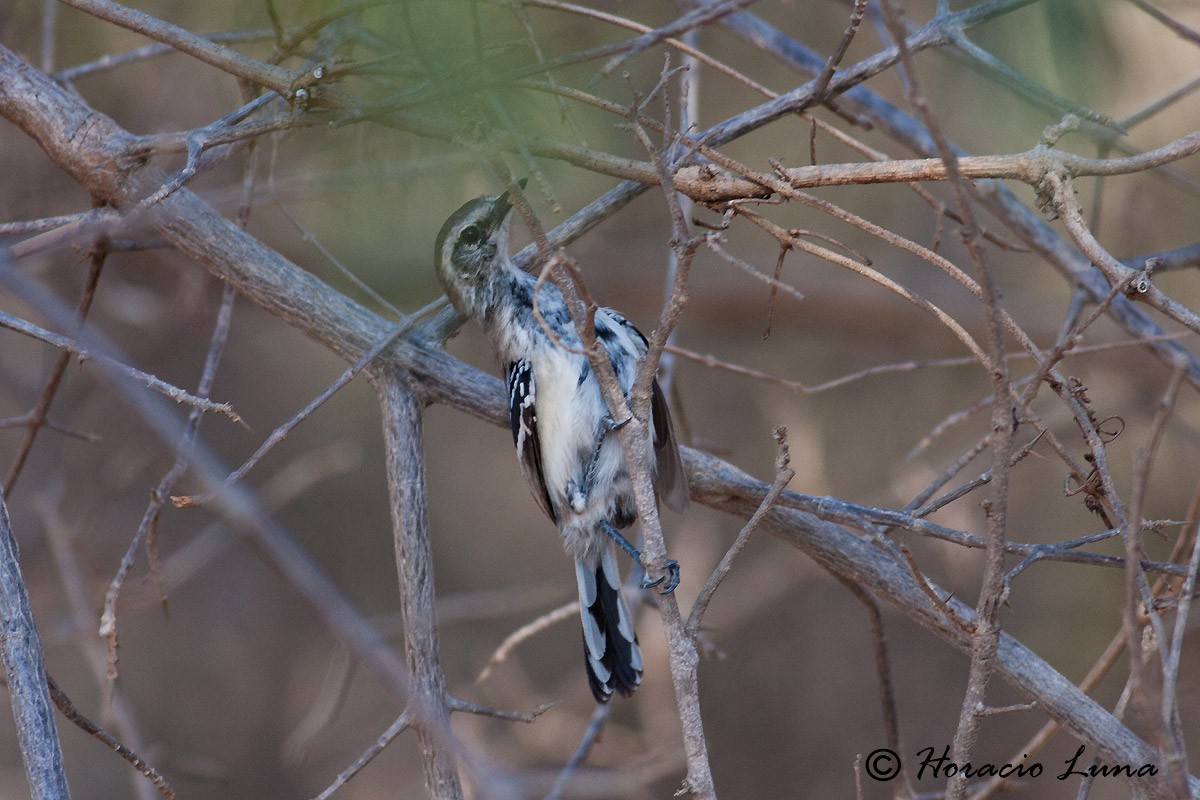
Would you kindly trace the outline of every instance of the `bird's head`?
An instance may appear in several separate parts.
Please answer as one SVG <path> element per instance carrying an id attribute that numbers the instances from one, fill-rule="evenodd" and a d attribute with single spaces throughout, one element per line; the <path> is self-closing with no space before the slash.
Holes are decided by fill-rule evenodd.
<path id="1" fill-rule="evenodd" d="M 494 196 L 485 196 L 469 201 L 452 214 L 443 225 L 436 240 L 435 253 L 438 275 L 451 300 L 460 311 L 470 311 L 464 307 L 502 263 L 508 260 L 508 244 L 512 205 L 509 198 L 509 192 Z"/>

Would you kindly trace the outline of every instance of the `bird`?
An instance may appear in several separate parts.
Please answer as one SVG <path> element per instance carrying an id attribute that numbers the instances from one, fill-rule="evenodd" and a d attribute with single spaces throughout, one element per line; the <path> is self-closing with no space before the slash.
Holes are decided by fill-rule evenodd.
<path id="1" fill-rule="evenodd" d="M 607 703 L 615 692 L 628 697 L 641 682 L 644 664 L 632 617 L 620 591 L 622 582 L 614 550 L 619 547 L 640 562 L 640 552 L 619 532 L 636 521 L 638 513 L 628 466 L 614 431 L 621 426 L 610 414 L 561 290 L 550 281 L 541 281 L 515 264 L 508 251 L 513 207 L 508 193 L 479 197 L 464 204 L 447 219 L 436 238 L 435 257 L 439 279 L 452 305 L 462 314 L 480 324 L 506 377 L 511 430 L 519 461 L 537 504 L 557 527 L 565 551 L 574 559 L 589 688 L 598 703 Z M 644 456 L 653 476 L 656 498 L 680 514 L 688 505 L 688 487 L 667 402 L 656 378 L 652 385 L 649 444 Z M 628 401 L 639 364 L 647 355 L 648 341 L 632 323 L 611 308 L 598 308 L 594 316 L 596 341 L 602 345 Z M 662 593 L 673 592 L 679 581 L 678 563 L 668 559 L 663 576 L 642 579 L 644 588 L 659 586 Z M 534 291 L 542 321 L 534 312 Z"/>

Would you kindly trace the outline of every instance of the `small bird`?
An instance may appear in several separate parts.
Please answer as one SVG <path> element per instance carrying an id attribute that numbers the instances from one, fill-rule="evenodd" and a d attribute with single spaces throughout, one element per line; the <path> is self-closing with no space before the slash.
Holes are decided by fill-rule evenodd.
<path id="1" fill-rule="evenodd" d="M 637 511 L 629 470 L 614 430 L 620 426 L 609 413 L 562 294 L 555 284 L 545 281 L 537 291 L 537 308 L 553 336 L 548 334 L 533 312 L 536 278 L 515 265 L 507 251 L 512 208 L 508 192 L 471 200 L 450 216 L 437 236 L 435 256 L 439 278 L 455 309 L 479 323 L 493 347 L 507 379 L 512 434 L 521 465 L 538 504 L 557 526 L 565 549 L 575 560 L 587 671 L 592 692 L 598 702 L 606 703 L 615 691 L 629 696 L 640 683 L 644 663 L 630 613 L 620 594 L 621 580 L 614 550 L 615 544 L 640 561 L 640 552 L 618 531 L 636 521 Z M 656 379 L 651 402 L 651 446 L 645 455 L 658 497 L 671 509 L 681 513 L 689 502 L 686 480 L 666 401 Z M 599 308 L 595 315 L 595 333 L 628 400 L 640 361 L 647 355 L 647 339 L 629 322 L 613 309 Z M 643 579 L 643 587 L 663 585 L 663 594 L 673 591 L 680 577 L 677 562 L 670 560 L 664 577 Z"/>

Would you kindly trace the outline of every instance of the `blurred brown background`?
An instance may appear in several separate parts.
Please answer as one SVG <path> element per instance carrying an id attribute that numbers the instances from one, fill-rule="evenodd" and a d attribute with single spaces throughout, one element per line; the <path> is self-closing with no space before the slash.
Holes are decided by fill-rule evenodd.
<path id="1" fill-rule="evenodd" d="M 294 592 L 205 511 L 166 509 L 157 531 L 170 591 L 165 615 L 141 554 L 120 603 L 120 693 L 129 700 L 149 760 L 165 772 L 182 798 L 291 798 L 317 795 L 402 709 L 346 657 Z M 542 796 L 575 748 L 592 711 L 574 617 L 528 640 L 482 684 L 474 679 L 509 632 L 573 597 L 572 568 L 524 485 L 507 432 L 441 406 L 426 414 L 429 497 L 444 663 L 454 695 L 509 710 L 558 703 L 531 726 L 457 715 L 454 728 L 474 750 L 523 776 L 529 796 Z M 705 626 L 717 653 L 700 667 L 703 709 L 719 797 L 852 797 L 855 757 L 885 745 L 867 617 L 854 595 L 796 551 L 764 535 L 753 540 L 713 602 Z M 498 186 L 462 148 L 364 124 L 264 138 L 259 197 L 249 223 L 252 234 L 364 304 L 379 306 L 348 282 L 306 235 L 401 310 L 412 311 L 439 295 L 430 256 L 440 222 L 464 201 Z M 679 359 L 676 373 L 687 440 L 770 482 L 775 426 L 788 426 L 798 491 L 899 508 L 989 428 L 985 410 L 910 459 L 907 454 L 936 423 L 989 394 L 987 374 L 976 365 L 878 375 L 809 396 Z M 51 417 L 98 440 L 89 443 L 44 431 L 9 502 L 50 670 L 86 714 L 105 721 L 105 699 L 80 655 L 80 638 L 94 636 L 102 598 L 155 485 L 175 457 L 87 365 L 71 364 Z M 770 338 L 764 341 L 767 287 L 702 251 L 676 341 L 683 347 L 811 385 L 874 365 L 965 355 L 960 344 L 926 315 L 865 279 L 800 254 L 789 254 L 783 277 L 808 297 L 802 303 L 780 293 Z M 248 478 L 280 522 L 381 628 L 395 634 L 397 597 L 377 404 L 368 385 L 357 380 L 290 435 Z M 974 40 L 1054 92 L 1119 119 L 1200 74 L 1200 51 L 1124 0 L 1046 0 L 971 31 Z M 127 362 L 185 388 L 196 386 L 221 290 L 202 268 L 167 248 L 110 255 L 89 322 L 121 348 Z M 201 436 L 232 469 L 346 366 L 297 332 L 241 300 L 213 396 L 236 407 L 249 427 L 207 418 Z M 568 796 L 670 797 L 684 766 L 662 636 L 653 609 L 642 608 L 638 627 L 649 665 L 634 700 L 617 702 L 605 734 Z M 1120 625 L 1121 571 L 1044 562 L 1017 577 L 1003 626 L 1072 680 L 1079 680 Z M 182 55 L 168 55 L 77 81 L 86 100 L 137 134 L 203 126 L 241 105 L 235 80 Z M 669 220 L 661 192 L 649 192 L 571 248 L 595 297 L 649 330 L 663 301 Z M 930 52 L 915 60 L 948 137 L 973 154 L 1022 152 L 1058 117 L 944 55 Z M 905 753 L 950 744 L 965 685 L 967 658 L 885 607 Z M 1147 173 L 1105 181 L 1097 235 L 1118 258 L 1192 243 L 1200 210 L 1195 160 L 1178 165 L 1192 184 Z M 1129 347 L 1069 358 L 1063 370 L 1083 380 L 1098 416 L 1121 415 L 1126 430 L 1107 450 L 1123 492 L 1169 371 L 1143 349 Z M 0 221 L 29 219 L 87 209 L 90 200 L 16 129 L 0 121 Z M 881 272 L 939 304 L 982 338 L 982 307 L 930 265 L 793 204 L 765 209 L 780 224 L 826 233 L 867 256 Z M 1050 542 L 1099 530 L 1101 523 L 1061 489 L 1066 469 L 1047 449 L 1015 470 L 1010 516 L 1013 539 Z M 987 247 L 1008 308 L 1044 348 L 1052 344 L 1069 305 L 1069 287 L 1035 255 Z M 1200 404 L 1185 385 L 1155 468 L 1146 517 L 1182 519 L 1195 486 Z M 679 596 L 685 608 L 742 523 L 696 505 L 682 519 L 667 515 L 668 545 L 684 570 Z M 927 246 L 935 237 L 936 217 L 903 185 L 819 190 L 817 194 Z M 20 415 L 34 404 L 56 352 L 9 332 L 0 332 L 0 418 Z M 82 799 L 132 795 L 128 766 L 67 723 L 60 722 L 73 794 Z M 145 40 L 65 7 L 58 9 L 55 69 L 143 46 Z M 846 25 L 847 3 L 761 1 L 752 9 L 819 53 L 829 53 Z M 406 733 L 338 794 L 344 798 L 423 796 L 415 739 Z M 137 7 L 197 32 L 267 27 L 263 5 L 222 0 L 204 4 L 152 0 Z M 809 125 L 793 116 L 754 133 L 724 151 L 755 168 L 807 164 Z M 981 571 L 980 552 L 904 536 L 928 577 L 973 604 Z M 716 25 L 700 34 L 700 47 L 779 92 L 807 80 Z M 571 15 L 529 11 L 540 41 L 551 56 L 626 35 Z M 1036 711 L 988 718 L 977 751 L 978 761 L 1007 762 L 1045 719 Z M 41 3 L 7 0 L 0 12 L 0 42 L 40 64 Z M 66 247 L 19 264 L 73 305 L 87 270 L 79 253 Z M 699 89 L 702 128 L 760 102 L 746 87 L 702 68 Z M 1133 130 L 1127 144 L 1148 150 L 1200 126 L 1200 101 L 1193 95 Z M 615 184 L 613 179 L 552 162 L 539 162 L 567 214 Z M 238 205 L 244 154 L 198 177 L 190 187 L 231 216 Z M 634 138 L 597 111 L 570 107 L 590 147 L 643 158 Z M 69 543 L 82 571 L 92 627 L 79 630 L 50 544 L 54 535 Z M 28 792 L 8 715 L 0 713 L 0 795 L 17 798 Z M 1197 735 L 1199 630 L 1186 644 L 1180 691 L 1186 730 Z M 745 226 L 730 231 L 729 249 L 769 272 L 778 249 L 763 233 Z M 425 0 L 410 10 L 435 43 L 454 29 L 460 6 Z M 544 135 L 572 138 L 553 104 L 541 97 L 514 112 Z M 596 4 L 652 26 L 676 17 L 675 4 L 658 2 Z M 479 331 L 467 326 L 447 347 L 456 357 L 496 371 Z M 983 531 L 977 493 L 933 516 L 951 527 Z M 1083 449 L 1068 413 L 1045 398 L 1037 407 L 1064 441 Z M 1042 777 L 1017 790 L 1018 797 L 1074 797 L 1076 784 Z M 662 58 L 653 50 L 628 65 L 633 86 L 653 86 Z M 1164 290 L 1195 308 L 1195 272 L 1161 276 Z M 865 22 L 843 63 L 850 64 L 881 49 L 878 31 Z M 1055 775 L 1077 743 L 1060 735 L 1038 759 Z M 396 8 L 371 10 L 363 22 L 401 41 Z M 496 42 L 521 37 L 510 12 L 488 7 Z M 822 134 L 816 144 L 822 163 L 861 158 Z M 1159 2 L 1174 16 L 1200 29 L 1200 8 L 1186 0 Z M 904 107 L 897 75 L 888 71 L 867 84 Z M 1124 662 L 1094 695 L 1111 708 L 1125 679 Z M 316 16 L 318 3 L 279 3 L 287 25 Z M 22 431 L 0 430 L 0 468 L 12 462 Z M 596 63 L 557 71 L 563 84 L 585 87 Z M 970 263 L 949 226 L 940 250 L 966 270 Z M 910 155 L 875 131 L 851 132 L 897 158 Z M 1102 319 L 1084 343 L 1118 341 L 1125 335 Z M 594 91 L 627 103 L 629 87 L 618 76 Z M 1120 781 L 1100 780 L 1092 798 L 1128 797 Z M 998 681 L 989 695 L 997 706 L 1021 699 Z M 38 320 L 37 313 L 2 295 L 0 309 Z M 864 797 L 890 797 L 892 787 L 864 780 Z M 911 2 L 909 19 L 926 21 L 935 4 Z M 333 703 L 329 720 L 308 734 L 315 709 Z M 1096 146 L 1076 135 L 1063 146 L 1093 156 Z M 1165 557 L 1171 542 L 1148 537 L 1153 556 Z M 961 473 L 964 482 L 988 468 L 986 456 Z M 562 220 L 534 193 L 547 226 Z M 1150 736 L 1134 707 L 1129 723 Z M 985 215 L 988 230 L 1015 239 Z"/>

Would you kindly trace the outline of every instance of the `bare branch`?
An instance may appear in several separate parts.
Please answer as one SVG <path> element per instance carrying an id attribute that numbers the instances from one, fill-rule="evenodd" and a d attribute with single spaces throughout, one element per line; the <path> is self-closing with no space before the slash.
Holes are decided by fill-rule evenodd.
<path id="1" fill-rule="evenodd" d="M 0 492 L 0 623 L 5 633 L 0 639 L 0 652 L 16 728 L 17 740 L 25 767 L 31 795 L 34 800 L 68 800 L 69 794 L 62 754 L 48 691 L 40 641 L 18 559 L 18 551 L 4 498 Z"/>
<path id="2" fill-rule="evenodd" d="M 111 749 L 131 765 L 152 784 L 155 790 L 166 800 L 175 800 L 175 792 L 158 771 L 131 749 L 95 723 L 80 713 L 69 698 L 47 673 L 46 680 L 50 695 L 55 705 L 64 716 L 79 728 Z"/>
<path id="3" fill-rule="evenodd" d="M 53 75 L 60 81 L 72 83 L 81 78 L 92 76 L 127 65 L 182 51 L 170 44 L 156 43 L 120 54 L 103 56 L 93 61 L 60 70 Z M 268 40 L 274 35 L 272 30 L 265 29 L 234 31 L 206 34 L 201 35 L 212 42 L 223 44 L 251 43 Z"/>
<path id="4" fill-rule="evenodd" d="M 80 342 L 46 330 L 24 320 L 0 311 L 0 327 L 14 331 L 62 349 L 83 359 L 95 361 L 132 381 L 143 385 L 158 392 L 177 403 L 185 404 L 202 411 L 220 413 L 235 422 L 241 422 L 241 418 L 228 403 L 219 403 L 199 397 L 149 374 L 121 362 L 92 346 L 101 344 L 92 336 L 88 336 L 86 342 Z"/>
<path id="5" fill-rule="evenodd" d="M 774 482 L 762 502 L 739 533 L 696 597 L 685 627 L 695 637 L 700 629 L 703 616 L 717 588 L 730 571 L 734 560 L 744 547 L 757 527 L 795 475 L 790 465 L 786 427 L 780 426 L 774 432 L 777 448 Z"/>
<path id="6" fill-rule="evenodd" d="M 854 583 L 838 578 L 857 598 L 867 611 L 872 640 L 877 678 L 879 685 L 881 709 L 887 745 L 895 753 L 905 752 L 899 729 L 899 723 L 894 684 L 881 611 L 878 603 L 866 590 Z M 900 761 L 903 784 L 894 791 L 894 797 L 900 798 L 914 795 L 910 774 Z"/>
<path id="7" fill-rule="evenodd" d="M 106 592 L 99 630 L 107 645 L 107 677 L 110 683 L 116 680 L 118 672 L 117 604 L 122 587 L 142 542 L 146 540 L 148 549 L 153 553 L 150 541 L 154 535 L 161 510 L 177 480 L 183 475 L 189 464 L 189 454 L 203 417 L 199 409 L 193 409 L 187 420 L 181 439 L 177 446 L 176 461 L 151 492 L 151 497 L 137 530 Z M 210 392 L 228 335 L 235 296 L 231 288 L 226 286 L 223 292 L 223 300 L 215 322 L 205 363 L 198 385 L 198 395 L 205 398 Z M 161 600 L 165 612 L 167 600 L 161 578 L 157 578 Z M 158 576 L 157 559 L 152 553 L 150 557 L 153 575 Z"/>
<path id="8" fill-rule="evenodd" d="M 1148 616 L 1160 648 L 1168 648 L 1165 630 L 1145 583 L 1145 576 L 1135 563 L 1129 563 L 1130 557 L 1143 552 L 1142 533 L 1140 522 L 1155 456 L 1175 406 L 1176 399 L 1184 377 L 1184 365 L 1179 363 L 1158 404 L 1146 443 L 1136 454 L 1134 469 L 1134 486 L 1130 503 L 1130 520 L 1124 535 L 1126 559 L 1126 595 L 1121 617 L 1127 642 L 1139 641 L 1143 615 Z M 1178 659 L 1175 649 L 1182 646 L 1182 636 L 1195 584 L 1195 566 L 1190 566 L 1184 583 L 1188 591 L 1181 593 L 1181 604 L 1177 614 L 1175 635 L 1167 651 L 1161 654 L 1163 688 L 1160 723 L 1168 778 L 1178 791 L 1187 794 L 1187 760 L 1176 692 Z M 1130 662 L 1129 686 L 1132 694 L 1144 688 L 1145 675 L 1144 654 L 1137 648 L 1129 648 Z"/>
<path id="9" fill-rule="evenodd" d="M 812 515 L 777 504 L 760 525 L 801 549 L 830 571 L 868 588 L 875 597 L 905 609 L 905 614 L 963 651 L 969 650 L 971 638 L 959 625 L 974 623 L 974 613 L 954 597 L 943 601 L 955 615 L 950 619 L 926 594 L 905 564 L 879 557 L 879 550 L 869 541 Z M 1003 632 L 999 636 L 995 665 L 996 673 L 1033 700 L 1068 731 L 1104 754 L 1105 760 L 1120 763 L 1156 763 L 1157 749 L 1142 741 L 1065 678 L 1045 665 L 1035 654 Z M 740 516 L 750 515 L 770 488 L 734 467 L 700 452 L 686 449 L 684 456 L 694 500 Z M 1166 799 L 1177 796 L 1159 777 L 1142 780 L 1138 786 L 1147 796 Z M 1200 781 L 1191 778 L 1192 792 L 1200 790 Z"/>
<path id="10" fill-rule="evenodd" d="M 632 41 L 625 51 L 609 60 L 600 71 L 602 76 L 609 76 L 622 64 L 662 40 L 690 31 L 716 20 L 755 1 L 753 0 L 714 0 L 716 1 L 699 7 L 685 14 L 669 24 L 648 32 Z"/>
<path id="11" fill-rule="evenodd" d="M 250 58 L 217 42 L 158 19 L 146 13 L 106 0 L 63 0 L 66 4 L 91 15 L 154 39 L 213 66 L 270 89 L 287 99 L 291 97 L 295 79 L 288 70 Z"/>
<path id="12" fill-rule="evenodd" d="M 288 420 L 275 429 L 246 461 L 229 475 L 227 482 L 240 481 L 277 444 L 357 375 L 369 366 L 381 353 L 418 324 L 446 307 L 447 303 L 444 298 L 439 298 L 413 314 L 397 325 L 369 349 L 328 387 Z M 201 505 L 211 500 L 213 494 L 179 499 L 176 503 L 179 507 Z"/>
<path id="13" fill-rule="evenodd" d="M 131 707 L 126 697 L 111 686 L 107 674 L 107 659 L 104 646 L 94 635 L 94 608 L 88 596 L 82 569 L 64 522 L 59 517 L 55 501 L 59 498 L 42 495 L 36 499 L 35 504 L 44 521 L 43 527 L 49 540 L 70 608 L 71 619 L 78 639 L 78 644 L 101 695 L 107 695 L 107 712 L 114 735 L 84 717 L 48 674 L 47 679 L 52 699 L 61 712 L 78 727 L 107 746 L 134 766 L 139 775 L 149 779 L 145 784 L 138 775 L 133 776 L 135 793 L 142 800 L 155 797 L 155 790 L 169 800 L 173 800 L 174 792 L 160 773 L 137 754 L 145 749 Z"/>
<path id="14" fill-rule="evenodd" d="M 1045 258 L 1075 286 L 1081 287 L 1096 302 L 1105 296 L 1111 287 L 1085 257 L 1070 247 L 1034 212 L 1004 186 L 993 183 L 973 189 L 975 195 L 1037 253 Z M 855 85 L 844 92 L 840 99 L 892 138 L 918 152 L 931 156 L 936 155 L 936 145 L 920 122 L 865 87 Z M 821 69 L 824 59 L 748 11 L 724 18 L 721 23 L 753 43 L 793 66 L 815 74 Z M 1117 298 L 1109 314 L 1135 338 L 1148 337 L 1151 352 L 1172 367 L 1178 357 L 1188 359 L 1188 381 L 1200 387 L 1200 359 L 1179 344 L 1158 339 L 1165 332 L 1125 298 Z M 999 9 L 990 3 L 972 7 L 978 11 L 1011 11 L 1023 4 L 1015 4 Z M 937 29 L 950 22 L 944 15 L 940 15 L 925 28 Z M 909 52 L 915 52 L 916 36 L 909 36 Z M 968 154 L 957 150 L 962 165 Z"/>
<path id="15" fill-rule="evenodd" d="M 600 736 L 612 706 L 608 704 L 601 704 L 593 711 L 589 724 L 575 752 L 560 773 L 545 800 L 561 800 L 574 775 L 586 760 L 593 746 Z"/>
<path id="16" fill-rule="evenodd" d="M 1177 35 L 1195 44 L 1200 45 L 1200 33 L 1180 22 L 1146 0 L 1129 0 L 1136 6 L 1147 13 L 1172 30 Z"/>
<path id="17" fill-rule="evenodd" d="M 327 800 L 338 790 L 351 780 L 401 733 L 411 725 L 411 718 L 407 711 L 399 715 L 396 719 L 353 763 L 340 773 L 330 785 L 318 794 L 314 796 L 314 800 Z"/>
<path id="18" fill-rule="evenodd" d="M 441 670 L 434 607 L 432 566 L 425 501 L 425 477 L 422 453 L 422 405 L 415 396 L 406 376 L 396 371 L 373 370 L 371 376 L 380 394 L 387 459 L 387 469 L 408 668 L 412 676 L 412 694 L 409 708 L 418 703 L 425 712 L 414 721 L 421 748 L 427 788 L 435 800 L 454 800 L 463 796 L 450 731 L 445 676 Z"/>
<path id="19" fill-rule="evenodd" d="M 815 99 L 822 99 L 837 68 L 849 47 L 861 23 L 867 7 L 867 0 L 855 0 L 848 25 L 841 39 L 817 77 L 812 91 Z"/>
<path id="20" fill-rule="evenodd" d="M 12 496 L 14 486 L 31 451 L 40 429 L 46 425 L 50 408 L 71 358 L 71 351 L 63 351 L 57 358 L 37 403 L 28 415 L 28 429 L 4 483 L 4 495 Z M 107 240 L 98 239 L 89 257 L 89 270 L 84 289 L 76 309 L 79 326 L 83 325 L 95 295 L 96 287 L 108 253 Z"/>

